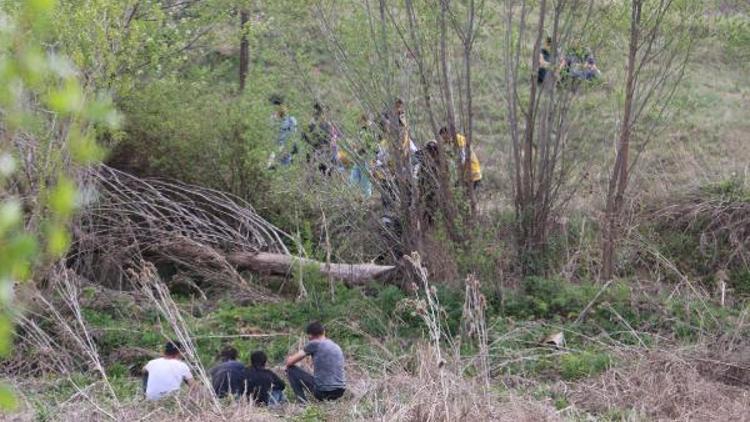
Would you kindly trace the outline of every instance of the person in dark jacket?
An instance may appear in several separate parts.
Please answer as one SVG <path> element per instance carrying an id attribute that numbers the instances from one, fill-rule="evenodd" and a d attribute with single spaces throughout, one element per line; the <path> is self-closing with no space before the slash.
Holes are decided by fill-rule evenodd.
<path id="1" fill-rule="evenodd" d="M 238 398 L 247 393 L 246 376 L 246 369 L 244 365 L 237 360 L 238 354 L 237 350 L 230 346 L 223 349 L 220 353 L 219 358 L 221 362 L 217 365 L 209 370 L 213 388 L 218 397 L 223 398 L 230 394 Z"/>
<path id="2" fill-rule="evenodd" d="M 552 51 L 553 51 L 552 44 L 552 37 L 547 36 L 541 49 L 539 59 L 539 65 L 537 79 L 538 84 L 543 84 L 548 74 L 551 74 L 550 70 L 553 66 L 552 64 L 553 60 Z"/>
<path id="3" fill-rule="evenodd" d="M 267 357 L 265 353 L 261 351 L 254 351 L 251 356 L 251 365 L 246 371 L 247 394 L 253 397 L 257 405 L 270 405 L 280 404 L 284 402 L 283 390 L 285 389 L 285 383 L 273 372 L 266 368 Z"/>

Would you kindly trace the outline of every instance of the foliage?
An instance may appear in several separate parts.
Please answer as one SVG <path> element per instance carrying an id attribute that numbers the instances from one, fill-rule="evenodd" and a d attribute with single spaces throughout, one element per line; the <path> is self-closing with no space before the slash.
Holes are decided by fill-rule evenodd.
<path id="1" fill-rule="evenodd" d="M 107 163 L 135 173 L 184 181 L 235 194 L 252 203 L 262 216 L 295 236 L 294 252 L 321 260 L 376 262 L 392 259 L 379 219 L 384 211 L 377 194 L 367 199 L 346 183 L 346 174 L 323 176 L 305 161 L 304 143 L 294 166 L 268 168 L 276 135 L 269 95 L 282 95 L 303 132 L 314 101 L 322 101 L 343 133 L 342 146 L 357 146 L 360 114 L 378 114 L 395 95 L 406 99 L 408 120 L 419 147 L 434 136 L 425 98 L 431 95 L 438 125 L 448 121 L 443 79 L 456 90 L 459 108 L 466 107 L 459 34 L 449 31 L 447 58 L 451 75 L 443 75 L 439 65 L 440 12 L 431 1 L 390 2 L 381 16 L 378 2 L 279 0 L 124 1 L 114 0 L 60 0 L 57 8 L 47 9 L 48 0 L 11 0 L 3 3 L 0 18 L 0 274 L 5 310 L 9 310 L 10 282 L 42 278 L 50 264 L 65 253 L 70 237 L 66 222 L 89 197 L 76 191 L 78 165 L 98 162 L 107 146 L 115 147 Z M 720 307 L 695 291 L 715 289 L 717 269 L 727 269 L 731 299 L 750 295 L 750 273 L 744 265 L 724 265 L 735 253 L 730 235 L 708 236 L 703 229 L 716 221 L 701 216 L 684 225 L 632 220 L 655 245 L 633 245 L 626 278 L 605 286 L 588 281 L 598 275 L 596 257 L 587 257 L 600 235 L 598 226 L 578 233 L 568 228 L 599 219 L 601 192 L 621 119 L 614 107 L 623 100 L 623 52 L 627 43 L 629 2 L 591 2 L 592 8 L 575 8 L 559 22 L 547 20 L 543 31 L 571 34 L 559 51 L 593 52 L 604 75 L 597 83 L 556 85 L 556 97 L 572 116 L 562 124 L 560 181 L 548 220 L 537 227 L 545 238 L 543 254 L 519 254 L 515 229 L 527 215 L 513 208 L 511 138 L 502 73 L 510 67 L 502 53 L 507 9 L 499 2 L 477 2 L 486 5 L 473 56 L 474 130 L 473 140 L 484 166 L 477 219 L 454 221 L 465 240 L 452 239 L 442 220 L 425 238 L 431 275 L 445 315 L 446 331 L 461 333 L 463 275 L 474 272 L 485 286 L 493 378 L 491 388 L 513 396 L 533 384 L 567 418 L 577 405 L 566 390 L 623 363 L 619 349 L 639 350 L 714 339 L 744 322 L 740 307 Z M 367 391 L 354 407 L 376 415 L 379 408 L 397 408 L 412 388 L 436 397 L 423 370 L 430 362 L 417 346 L 426 336 L 422 322 L 406 304 L 412 296 L 393 285 L 350 289 L 325 278 L 314 268 L 297 268 L 291 281 L 249 277 L 279 293 L 279 302 L 247 306 L 230 293 L 204 301 L 174 291 L 203 363 L 209 364 L 224 344 L 236 345 L 245 361 L 254 349 L 264 349 L 275 364 L 304 341 L 303 328 L 311 319 L 322 319 L 359 371 L 383 375 L 383 380 L 366 379 Z M 671 193 L 679 183 L 706 179 L 696 197 L 719 208 L 747 204 L 749 196 L 745 179 L 727 174 L 745 167 L 746 135 L 748 7 L 740 0 L 713 0 L 702 4 L 706 10 L 690 29 L 703 41 L 669 110 L 683 112 L 660 114 L 657 107 L 646 106 L 632 147 L 643 155 L 642 173 L 632 173 L 634 209 L 647 208 L 652 194 Z M 137 398 L 139 382 L 132 376 L 170 333 L 155 311 L 134 299 L 82 310 L 117 396 Z M 508 34 L 510 42 L 519 41 L 518 100 L 523 114 L 530 104 L 529 83 L 534 61 L 530 39 L 540 2 L 527 1 L 525 34 L 515 25 Z M 69 383 L 53 379 L 45 391 L 29 394 L 40 420 L 55 420 L 55 407 L 78 393 Z M 237 50 L 241 34 L 249 36 L 251 66 L 245 91 L 237 92 Z M 314 405 L 289 418 L 303 420 L 331 418 L 331 407 Z M 659 46 L 655 61 L 666 60 L 687 38 Z M 562 349 L 540 343 L 549 333 L 564 332 L 567 343 Z M 477 372 L 470 361 L 459 383 L 449 382 L 471 403 L 463 385 Z M 415 42 L 422 46 L 428 89 L 422 92 Z M 10 323 L 0 319 L 0 353 L 9 347 Z M 665 37 L 685 28 L 674 14 L 666 19 Z M 88 386 L 98 380 L 89 373 L 70 373 L 70 381 Z M 469 199 L 453 185 L 459 215 L 467 214 Z M 693 0 L 671 2 L 692 19 Z M 468 2 L 451 2 L 455 21 L 466 11 Z M 249 11 L 250 24 L 240 29 L 237 10 Z M 461 356 L 469 362 L 477 351 L 462 343 Z M 586 270 L 567 268 L 578 259 L 592 262 Z M 83 304 L 97 292 L 89 286 L 79 293 Z M 521 267 L 547 277 L 518 278 Z M 119 129 L 113 103 L 125 113 L 124 125 Z M 308 296 L 291 300 L 297 285 L 304 285 Z M 532 154 L 541 154 L 545 146 L 537 140 L 530 144 Z M 466 131 L 468 117 L 457 115 L 459 130 Z M 408 414 L 420 419 L 423 399 Z M 441 361 L 432 373 L 445 383 Z M 406 4 L 415 6 L 413 24 Z M 614 419 L 632 414 L 612 412 Z M 657 274 L 659 283 L 643 277 Z M 562 379 L 565 393 L 554 385 Z M 658 123 L 667 130 L 650 131 Z M 174 402 L 163 407 L 177 412 Z M 648 77 L 660 75 L 649 67 Z"/>
<path id="2" fill-rule="evenodd" d="M 726 16 L 721 16 L 716 19 L 715 26 L 715 36 L 723 41 L 724 49 L 725 54 L 729 61 L 736 63 L 746 63 L 750 56 L 750 15 L 746 14 L 734 14 Z"/>
<path id="3" fill-rule="evenodd" d="M 537 318 L 563 320 L 573 320 L 596 296 L 600 289 L 597 285 L 589 283 L 572 284 L 563 280 L 538 277 L 528 277 L 523 282 L 521 294 L 512 295 L 507 301 L 504 310 L 506 314 L 522 318 Z M 630 289 L 625 282 L 615 284 L 600 297 L 601 301 L 625 308 L 630 296 Z"/>
<path id="4" fill-rule="evenodd" d="M 269 177 L 265 171 L 265 165 L 272 145 L 269 121 L 272 111 L 265 98 L 258 96 L 233 97 L 225 85 L 214 86 L 206 81 L 186 82 L 178 78 L 166 78 L 149 84 L 148 89 L 137 92 L 120 102 L 122 108 L 129 116 L 126 126 L 127 135 L 116 148 L 110 161 L 137 173 L 172 178 L 232 193 L 255 203 L 263 204 L 269 189 Z"/>
<path id="5" fill-rule="evenodd" d="M 33 276 L 32 269 L 39 258 L 37 244 L 42 243 L 41 254 L 53 259 L 63 256 L 68 247 L 69 239 L 66 223 L 80 202 L 68 162 L 92 163 L 101 157 L 101 152 L 92 136 L 92 125 L 115 127 L 118 117 L 107 98 L 90 99 L 78 80 L 80 76 L 64 56 L 43 51 L 48 39 L 48 25 L 54 18 L 54 1 L 31 0 L 22 4 L 11 3 L 0 9 L 0 107 L 3 116 L 2 131 L 0 188 L 3 198 L 0 209 L 0 287 L 2 294 L 0 325 L 0 355 L 6 355 L 10 351 L 12 292 L 15 283 L 26 281 Z M 16 163 L 20 161 L 26 171 L 38 170 L 29 166 L 24 150 L 39 146 L 40 162 L 46 162 L 45 172 L 34 176 L 38 185 L 24 186 L 24 180 L 15 174 Z M 4 388 L 0 393 L 0 407 L 8 408 L 13 406 L 13 398 Z M 57 119 L 64 121 L 65 131 L 59 134 L 54 133 Z M 29 209 L 33 206 L 36 213 L 29 215 Z"/>
<path id="6" fill-rule="evenodd" d="M 612 362 L 611 358 L 607 353 L 584 351 L 579 353 L 564 354 L 560 359 L 560 372 L 562 377 L 567 380 L 574 380 L 592 376 L 597 374 L 603 372 L 611 366 Z"/>

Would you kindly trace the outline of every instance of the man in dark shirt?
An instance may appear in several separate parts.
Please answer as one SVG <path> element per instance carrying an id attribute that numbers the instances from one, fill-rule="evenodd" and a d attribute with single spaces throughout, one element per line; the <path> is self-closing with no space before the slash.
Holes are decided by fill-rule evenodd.
<path id="1" fill-rule="evenodd" d="M 246 379 L 248 390 L 248 394 L 252 396 L 258 405 L 279 404 L 283 402 L 283 391 L 285 388 L 285 383 L 273 372 L 265 368 L 267 357 L 265 353 L 261 351 L 252 352 L 251 359 L 251 367 L 246 370 Z"/>
<path id="2" fill-rule="evenodd" d="M 232 393 L 237 399 L 247 392 L 245 378 L 246 367 L 237 360 L 238 354 L 237 350 L 230 346 L 222 350 L 219 356 L 221 363 L 209 370 L 213 388 L 218 397 L 222 398 Z"/>
<path id="3" fill-rule="evenodd" d="M 341 348 L 331 340 L 326 337 L 324 327 L 319 321 L 308 324 L 306 330 L 309 340 L 303 349 L 288 357 L 286 362 L 287 374 L 290 384 L 299 401 L 303 403 L 307 402 L 305 391 L 310 391 L 317 400 L 335 400 L 341 397 L 345 391 L 344 357 Z M 295 365 L 309 355 L 313 361 L 314 375 L 311 374 Z"/>

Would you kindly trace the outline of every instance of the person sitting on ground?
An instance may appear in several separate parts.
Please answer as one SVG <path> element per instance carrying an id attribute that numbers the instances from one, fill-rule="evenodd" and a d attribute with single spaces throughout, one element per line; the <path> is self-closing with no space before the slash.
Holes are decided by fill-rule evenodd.
<path id="1" fill-rule="evenodd" d="M 147 363 L 143 369 L 146 398 L 149 400 L 157 400 L 179 390 L 184 381 L 190 387 L 193 383 L 193 378 L 190 369 L 182 360 L 182 356 L 180 351 L 181 345 L 175 341 L 170 341 L 165 344 L 163 357 L 152 360 Z"/>
<path id="2" fill-rule="evenodd" d="M 450 132 L 447 127 L 442 127 L 439 131 L 439 135 L 446 144 L 451 145 L 453 149 L 457 150 L 460 158 L 460 164 L 462 167 L 466 166 L 467 158 L 468 155 L 467 150 L 468 148 L 466 138 L 457 132 L 452 143 L 451 141 Z M 469 171 L 466 177 L 468 182 L 470 182 L 475 190 L 479 187 L 482 177 L 481 166 L 475 151 L 472 149 L 469 160 Z M 463 169 L 458 170 L 463 171 Z"/>
<path id="3" fill-rule="evenodd" d="M 592 56 L 588 56 L 585 61 L 582 68 L 573 72 L 573 76 L 579 79 L 589 81 L 594 80 L 600 77 L 601 73 L 597 67 L 595 60 Z"/>
<path id="4" fill-rule="evenodd" d="M 285 388 L 285 384 L 273 371 L 266 369 L 267 355 L 262 351 L 256 351 L 251 354 L 251 365 L 246 371 L 246 379 L 248 390 L 248 394 L 252 396 L 256 404 L 261 405 L 276 405 L 285 402 L 283 391 Z"/>
<path id="5" fill-rule="evenodd" d="M 211 379 L 213 388 L 217 396 L 221 398 L 231 394 L 238 398 L 247 392 L 247 387 L 245 380 L 245 373 L 246 369 L 244 365 L 238 361 L 238 352 L 234 347 L 228 346 L 223 349 L 219 355 L 220 363 L 209 370 L 209 375 Z"/>
<path id="6" fill-rule="evenodd" d="M 301 403 L 307 403 L 305 391 L 310 391 L 317 400 L 335 400 L 343 396 L 346 387 L 344 369 L 344 356 L 340 347 L 334 342 L 326 337 L 325 327 L 318 321 L 309 324 L 306 329 L 309 340 L 303 349 L 288 357 L 286 361 L 286 370 L 290 385 Z M 295 365 L 309 355 L 312 356 L 314 376 Z"/>

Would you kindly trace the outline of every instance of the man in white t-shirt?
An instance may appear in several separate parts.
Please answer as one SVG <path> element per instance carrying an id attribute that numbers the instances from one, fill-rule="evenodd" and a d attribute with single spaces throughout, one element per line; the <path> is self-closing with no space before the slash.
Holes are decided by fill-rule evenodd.
<path id="1" fill-rule="evenodd" d="M 179 390 L 184 381 L 189 387 L 193 382 L 193 378 L 189 368 L 182 360 L 179 343 L 171 341 L 166 343 L 164 350 L 164 356 L 153 360 L 149 361 L 144 368 L 144 377 L 146 397 L 149 400 L 157 400 L 172 392 Z"/>

